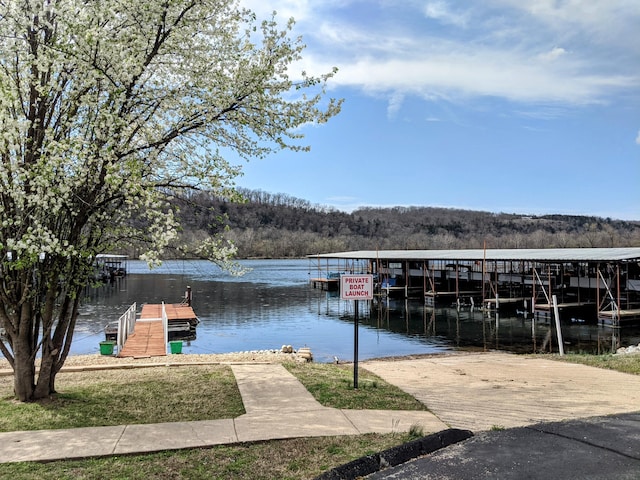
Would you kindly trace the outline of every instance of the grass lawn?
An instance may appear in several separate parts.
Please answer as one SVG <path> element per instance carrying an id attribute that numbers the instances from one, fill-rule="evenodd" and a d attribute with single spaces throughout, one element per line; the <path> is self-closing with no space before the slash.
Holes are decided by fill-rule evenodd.
<path id="1" fill-rule="evenodd" d="M 177 480 L 220 479 L 247 479 L 254 480 L 293 479 L 297 480 L 313 478 L 325 471 L 360 457 L 381 451 L 413 439 L 409 435 L 396 433 L 384 435 L 373 434 L 339 437 L 306 438 L 233 445 L 218 446 L 212 448 L 165 452 L 154 454 L 103 458 L 78 461 L 57 461 L 44 464 L 30 463 L 0 464 L 0 478 L 27 480 L 95 479 L 100 480 L 164 480 L 168 478 Z"/>
<path id="2" fill-rule="evenodd" d="M 427 410 L 426 406 L 414 398 L 393 385 L 389 384 L 376 375 L 361 369 L 358 370 L 358 389 L 353 389 L 353 365 L 343 365 L 312 363 L 288 363 L 284 365 L 292 374 L 296 376 L 312 395 L 324 406 L 345 409 L 356 409 L 413 410 Z"/>
<path id="3" fill-rule="evenodd" d="M 0 377 L 0 431 L 50 429 L 182 421 L 206 420 L 237 417 L 245 412 L 242 400 L 230 367 L 222 365 L 207 366 L 157 367 L 152 368 L 70 373 L 60 372 L 57 377 L 56 388 L 59 393 L 52 398 L 31 403 L 21 403 L 13 400 L 13 377 Z"/>

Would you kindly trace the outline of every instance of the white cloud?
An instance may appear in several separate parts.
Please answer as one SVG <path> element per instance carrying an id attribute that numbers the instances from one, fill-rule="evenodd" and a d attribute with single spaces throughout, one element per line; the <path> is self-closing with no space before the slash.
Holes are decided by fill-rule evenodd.
<path id="1" fill-rule="evenodd" d="M 549 39 L 571 46 L 571 51 L 580 51 L 585 57 L 589 56 L 594 64 L 600 64 L 601 69 L 605 64 L 610 68 L 624 68 L 625 62 L 628 67 L 637 64 L 637 57 L 640 53 L 640 29 L 636 28 L 640 20 L 640 3 L 636 0 L 609 0 L 605 1 L 579 0 L 560 1 L 554 0 L 489 0 L 495 7 L 503 9 L 506 17 L 525 35 L 533 41 L 539 43 Z M 629 54 L 636 59 L 630 58 L 620 60 Z"/>
<path id="2" fill-rule="evenodd" d="M 451 24 L 460 27 L 465 27 L 467 23 L 467 16 L 451 10 L 449 3 L 441 0 L 426 3 L 424 9 L 424 13 L 427 18 L 435 19 L 447 24 Z"/>
<path id="3" fill-rule="evenodd" d="M 330 86 L 345 86 L 388 97 L 388 114 L 394 115 L 405 95 L 418 95 L 428 99 L 465 100 L 476 97 L 494 97 L 527 104 L 562 106 L 582 105 L 606 102 L 620 91 L 635 89 L 640 80 L 636 67 L 640 50 L 640 3 L 636 0 L 612 0 L 605 2 L 578 0 L 559 2 L 552 0 L 491 0 L 469 3 L 452 0 L 427 0 L 426 4 L 388 1 L 370 3 L 347 0 L 275 0 L 267 4 L 254 0 L 242 0 L 243 4 L 263 13 L 278 9 L 279 17 L 293 15 L 298 21 L 294 34 L 301 34 L 309 47 L 303 54 L 303 61 L 292 69 L 292 74 L 303 69 L 315 75 L 330 71 L 334 65 L 340 69 Z"/>
<path id="4" fill-rule="evenodd" d="M 558 59 L 567 53 L 565 49 L 557 47 L 555 47 L 550 51 L 543 53 L 538 56 L 539 59 L 543 61 L 554 61 Z"/>
<path id="5" fill-rule="evenodd" d="M 635 141 L 636 143 L 636 144 L 640 145 L 640 131 L 639 131 Z"/>
<path id="6" fill-rule="evenodd" d="M 608 33 L 605 38 L 611 39 L 619 36 L 620 31 L 610 30 L 612 24 L 620 28 L 633 27 L 640 16 L 640 4 L 635 0 L 612 0 L 604 1 L 582 0 L 575 0 L 560 2 L 556 0 L 529 0 L 525 2 L 518 0 L 493 0 L 494 4 L 525 12 L 530 16 L 558 29 L 564 29 L 571 25 L 574 29 L 587 30 L 592 33 Z"/>
<path id="7" fill-rule="evenodd" d="M 273 12 L 277 12 L 277 18 L 281 21 L 285 21 L 292 17 L 297 21 L 304 21 L 311 15 L 313 2 L 306 0 L 275 0 L 267 2 L 263 0 L 241 0 L 241 5 L 255 12 L 257 16 L 260 20 L 270 17 Z"/>
<path id="8" fill-rule="evenodd" d="M 365 205 L 365 204 L 361 198 L 350 196 L 333 196 L 324 199 L 323 204 L 336 209 L 342 211 L 349 213 L 356 209 L 361 207 Z"/>
<path id="9" fill-rule="evenodd" d="M 479 49 L 471 52 L 455 51 L 445 53 L 418 52 L 411 57 L 381 59 L 373 57 L 362 58 L 351 64 L 341 66 L 335 81 L 339 84 L 360 87 L 369 92 L 402 92 L 406 94 L 417 94 L 430 99 L 439 98 L 452 99 L 456 97 L 491 96 L 522 102 L 540 102 L 582 104 L 599 102 L 604 93 L 616 88 L 627 88 L 636 85 L 637 79 L 630 77 L 583 74 L 580 63 L 565 62 L 561 65 L 541 61 L 535 57 L 528 57 L 518 52 Z"/>
<path id="10" fill-rule="evenodd" d="M 389 118 L 395 118 L 401 107 L 404 100 L 404 96 L 402 93 L 395 91 L 391 96 L 389 100 L 387 110 L 387 114 Z"/>

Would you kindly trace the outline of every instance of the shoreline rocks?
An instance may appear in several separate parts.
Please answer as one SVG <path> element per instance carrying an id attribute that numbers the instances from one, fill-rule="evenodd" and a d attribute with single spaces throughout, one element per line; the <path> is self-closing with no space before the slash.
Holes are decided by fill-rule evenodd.
<path id="1" fill-rule="evenodd" d="M 306 362 L 310 361 L 306 353 L 300 355 L 297 350 L 290 353 L 284 353 L 279 349 L 271 349 L 269 350 L 256 350 L 225 353 L 199 354 L 190 353 L 186 354 L 170 354 L 163 356 L 140 358 L 135 359 L 130 357 L 121 358 L 114 355 L 102 355 L 98 353 L 85 355 L 70 355 L 66 360 L 63 368 L 68 367 L 75 367 L 109 365 L 110 366 L 119 365 L 123 366 L 141 364 L 192 364 L 215 363 L 254 362 Z M 0 358 L 0 370 L 12 370 L 9 363 L 6 359 Z M 36 361 L 36 366 L 39 366 L 39 361 Z"/>
<path id="2" fill-rule="evenodd" d="M 630 345 L 632 346 L 618 348 L 616 351 L 616 354 L 640 354 L 640 343 L 637 345 Z"/>

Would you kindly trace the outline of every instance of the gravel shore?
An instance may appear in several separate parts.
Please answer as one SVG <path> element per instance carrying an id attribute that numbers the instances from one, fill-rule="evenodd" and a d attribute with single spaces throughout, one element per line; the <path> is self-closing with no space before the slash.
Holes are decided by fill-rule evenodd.
<path id="1" fill-rule="evenodd" d="M 133 367 L 137 365 L 160 364 L 164 365 L 191 364 L 238 363 L 255 362 L 276 363 L 289 362 L 306 362 L 307 360 L 303 355 L 297 352 L 293 353 L 283 353 L 279 350 L 262 350 L 217 354 L 175 354 L 164 356 L 141 358 L 137 359 L 131 358 L 119 358 L 115 356 L 97 354 L 68 356 L 63 368 L 108 366 L 113 367 L 121 366 L 126 367 Z M 0 359 L 0 370 L 12 370 L 7 360 Z"/>

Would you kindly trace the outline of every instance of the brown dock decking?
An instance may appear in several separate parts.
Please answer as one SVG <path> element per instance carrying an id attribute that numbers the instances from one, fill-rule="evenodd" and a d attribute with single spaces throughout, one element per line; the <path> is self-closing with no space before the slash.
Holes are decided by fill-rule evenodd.
<path id="1" fill-rule="evenodd" d="M 165 356 L 167 351 L 165 342 L 165 338 L 162 320 L 140 320 L 136 321 L 134 331 L 127 339 L 122 349 L 118 354 L 118 357 L 122 357 L 145 358 L 153 356 Z"/>
<path id="2" fill-rule="evenodd" d="M 147 358 L 153 356 L 165 356 L 167 353 L 167 347 L 163 325 L 162 316 L 162 304 L 144 304 L 139 319 L 136 321 L 133 333 L 127 339 L 124 346 L 118 354 L 119 357 Z M 178 304 L 164 304 L 165 310 L 167 316 L 168 322 L 177 321 L 187 321 L 187 322 L 198 321 L 193 309 L 189 306 Z"/>
<path id="3" fill-rule="evenodd" d="M 183 304 L 164 304 L 165 310 L 169 322 L 174 321 L 197 321 L 197 317 L 191 307 Z M 162 319 L 162 304 L 143 304 L 142 311 L 140 317 L 143 320 L 150 319 L 148 320 Z"/>
<path id="4" fill-rule="evenodd" d="M 626 309 L 624 310 L 620 310 L 616 312 L 608 310 L 603 310 L 598 312 L 600 322 L 609 325 L 615 324 L 614 318 L 615 318 L 617 312 L 618 322 L 630 322 L 637 321 L 640 317 L 640 309 Z"/>
<path id="5" fill-rule="evenodd" d="M 467 298 L 473 301 L 473 296 L 478 293 L 475 291 L 437 291 L 429 290 L 424 293 L 425 299 L 425 305 L 430 307 L 439 306 L 446 306 L 454 304 L 459 300 Z"/>
<path id="6" fill-rule="evenodd" d="M 320 288 L 321 290 L 332 291 L 339 290 L 339 282 L 340 282 L 339 278 L 313 278 L 309 280 L 312 288 Z"/>
<path id="7" fill-rule="evenodd" d="M 527 299 L 523 297 L 501 297 L 497 298 L 486 298 L 483 302 L 487 310 L 503 310 L 510 309 L 515 310 L 519 307 L 524 308 L 524 305 Z"/>
<path id="8" fill-rule="evenodd" d="M 577 308 L 592 305 L 595 303 L 591 302 L 566 302 L 564 303 L 558 303 L 557 306 L 560 310 L 568 308 Z M 553 308 L 553 304 L 545 303 L 535 303 L 535 310 L 551 311 Z"/>

